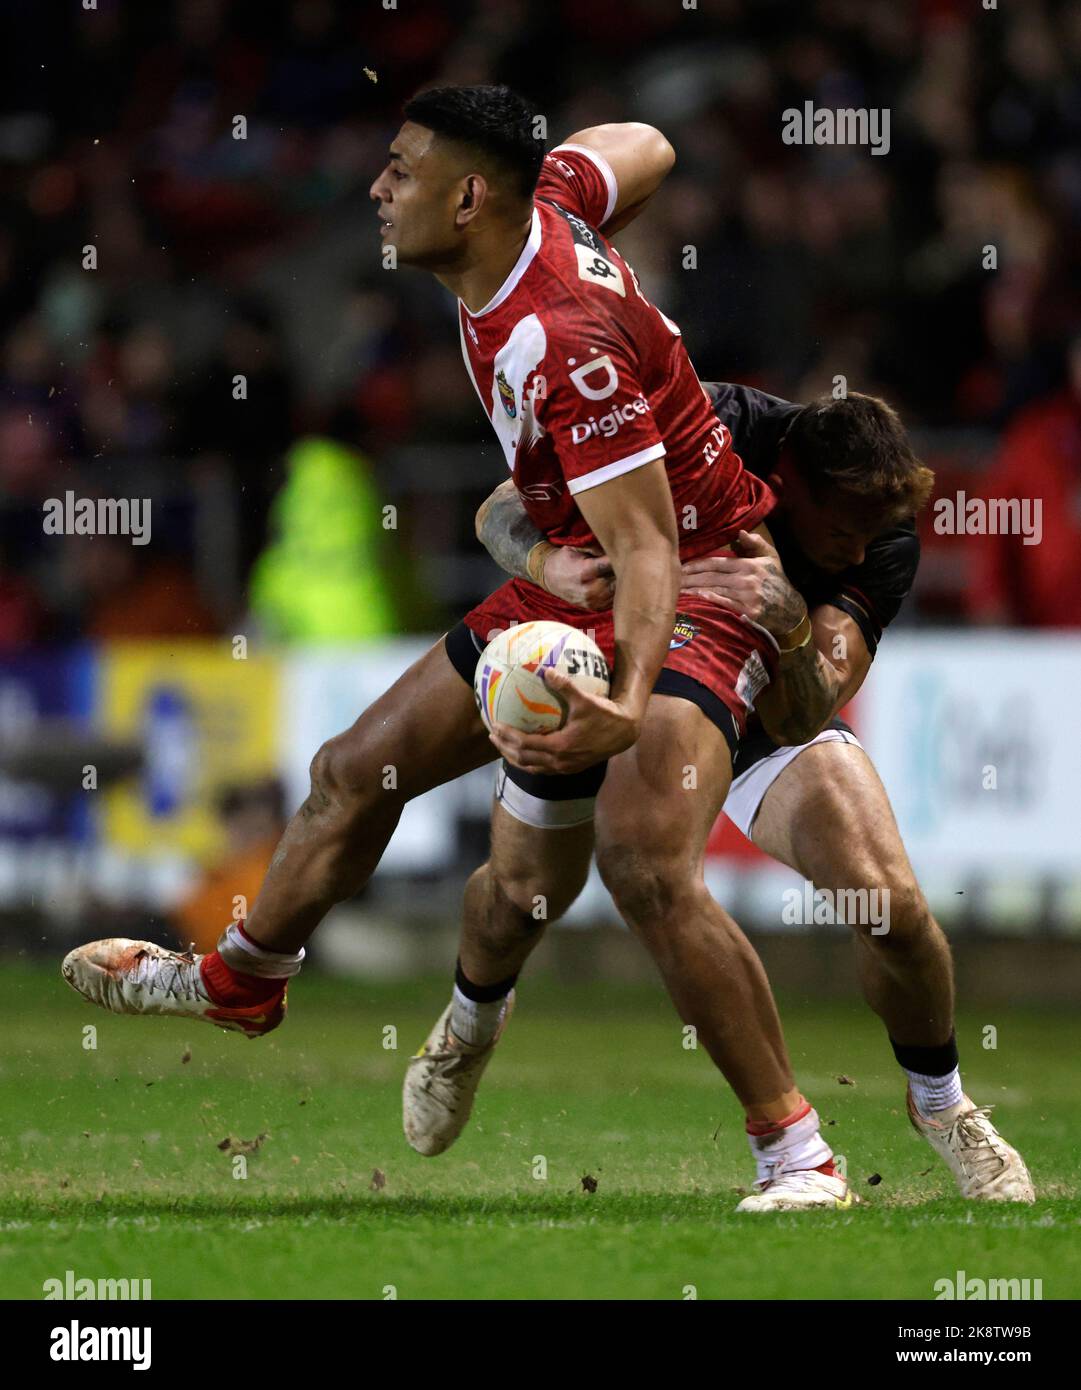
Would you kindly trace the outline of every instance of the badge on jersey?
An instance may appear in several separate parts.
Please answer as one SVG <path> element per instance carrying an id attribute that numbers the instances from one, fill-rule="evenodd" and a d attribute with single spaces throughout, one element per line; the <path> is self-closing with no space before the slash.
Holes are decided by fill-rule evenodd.
<path id="1" fill-rule="evenodd" d="M 685 614 L 676 612 L 672 638 L 670 639 L 669 650 L 677 650 L 689 644 L 699 631 L 698 626 Z"/>
<path id="2" fill-rule="evenodd" d="M 576 242 L 575 248 L 580 278 L 602 285 L 625 298 L 625 290 L 622 273 L 618 267 L 599 252 L 592 251 L 586 246 Z"/>
<path id="3" fill-rule="evenodd" d="M 517 416 L 517 410 L 514 390 L 503 371 L 499 370 L 495 378 L 497 388 L 502 405 L 508 416 L 513 419 Z"/>
<path id="4" fill-rule="evenodd" d="M 544 200 L 566 219 L 572 234 L 580 279 L 605 286 L 625 298 L 626 294 L 622 271 L 608 256 L 603 242 L 598 233 L 583 220 L 557 204 Z"/>
<path id="5" fill-rule="evenodd" d="M 513 471 L 520 442 L 528 450 L 545 434 L 535 415 L 533 395 L 544 395 L 535 373 L 547 350 L 547 341 L 543 326 L 536 314 L 530 314 L 516 323 L 507 340 L 495 355 L 488 408 L 489 417 L 505 454 L 508 467 Z"/>

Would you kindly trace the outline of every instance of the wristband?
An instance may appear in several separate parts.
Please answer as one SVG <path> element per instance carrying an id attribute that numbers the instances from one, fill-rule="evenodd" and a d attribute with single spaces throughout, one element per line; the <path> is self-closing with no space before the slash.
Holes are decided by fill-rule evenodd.
<path id="1" fill-rule="evenodd" d="M 546 561 L 549 555 L 557 548 L 545 540 L 541 540 L 532 547 L 526 558 L 526 570 L 530 580 L 540 587 L 545 588 L 543 577 Z"/>
<path id="2" fill-rule="evenodd" d="M 804 616 L 797 625 L 776 639 L 779 651 L 782 655 L 791 653 L 803 648 L 812 640 L 813 630 L 809 613 L 805 612 Z"/>

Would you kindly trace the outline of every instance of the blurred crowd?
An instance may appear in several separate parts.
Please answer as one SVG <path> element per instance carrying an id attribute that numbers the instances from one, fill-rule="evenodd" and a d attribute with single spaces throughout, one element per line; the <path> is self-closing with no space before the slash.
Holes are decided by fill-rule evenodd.
<path id="1" fill-rule="evenodd" d="M 331 447 L 359 511 L 347 536 L 365 535 L 367 573 L 384 592 L 420 558 L 409 522 L 381 533 L 373 519 L 397 450 L 461 448 L 490 451 L 493 486 L 501 466 L 460 358 L 453 300 L 427 275 L 383 270 L 369 190 L 409 94 L 430 82 L 508 82 L 547 115 L 550 143 L 603 120 L 643 119 L 664 129 L 679 163 L 646 214 L 618 240 L 650 295 L 680 326 L 702 377 L 741 380 L 799 400 L 844 375 L 852 388 L 883 393 L 967 488 L 1051 486 L 1058 521 L 1044 543 L 1003 564 L 984 550 L 960 575 L 938 618 L 1081 624 L 1081 3 L 1033 0 L 986 9 L 974 0 L 616 0 L 411 0 L 393 6 L 330 0 L 98 0 L 93 9 L 12 2 L 0 19 L 8 62 L 0 134 L 0 648 L 80 637 L 236 632 L 241 621 L 290 638 L 279 583 L 252 582 L 284 547 L 301 576 L 315 551 L 284 531 L 305 508 L 282 500 L 295 461 Z M 41 501 L 67 492 L 154 498 L 153 542 L 138 548 L 122 537 L 42 536 Z M 890 150 L 782 144 L 781 112 L 810 100 L 818 107 L 889 108 Z M 432 606 L 384 603 L 378 622 L 395 629 L 432 621 Z M 1038 585 L 1075 595 L 1049 614 Z M 467 506 L 456 542 L 471 547 Z"/>

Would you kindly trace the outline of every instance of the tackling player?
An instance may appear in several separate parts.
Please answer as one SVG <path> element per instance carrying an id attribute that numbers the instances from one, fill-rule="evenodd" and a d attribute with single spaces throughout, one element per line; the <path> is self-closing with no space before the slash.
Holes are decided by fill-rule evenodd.
<path id="1" fill-rule="evenodd" d="M 705 383 L 705 391 L 747 468 L 768 482 L 779 501 L 767 520 L 776 549 L 757 537 L 742 537 L 738 555 L 709 557 L 684 563 L 682 589 L 704 595 L 774 632 L 785 632 L 809 614 L 813 641 L 782 663 L 739 745 L 725 812 L 753 843 L 818 886 L 886 892 L 889 905 L 888 931 L 875 934 L 869 922 L 853 923 L 863 995 L 885 1024 L 893 1051 L 908 1080 L 908 1112 L 914 1126 L 947 1161 L 965 1197 L 1032 1201 L 1032 1186 L 1024 1162 L 962 1090 L 953 1025 L 954 999 L 950 950 L 916 883 L 882 783 L 850 727 L 836 716 L 864 682 L 885 627 L 894 619 L 914 580 L 920 548 L 912 515 L 928 498 L 933 478 L 913 457 L 897 416 L 885 403 L 859 393 L 800 406 L 739 385 Z M 477 534 L 499 564 L 511 574 L 527 575 L 568 601 L 599 611 L 611 602 L 615 577 L 605 557 L 569 547 L 552 547 L 529 521 L 511 484 L 503 483 L 478 511 Z M 637 928 L 654 954 L 663 954 L 662 924 L 645 922 Z"/>

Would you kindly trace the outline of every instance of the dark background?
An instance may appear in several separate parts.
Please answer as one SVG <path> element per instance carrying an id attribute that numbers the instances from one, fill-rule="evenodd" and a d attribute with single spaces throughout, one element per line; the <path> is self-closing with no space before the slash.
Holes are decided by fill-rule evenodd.
<path id="1" fill-rule="evenodd" d="M 618 240 L 652 298 L 681 325 L 698 372 L 803 399 L 843 373 L 851 388 L 881 392 L 903 412 L 944 491 L 994 489 L 1005 458 L 1029 457 L 1049 487 L 1044 546 L 1060 554 L 1058 587 L 1073 590 L 1052 613 L 1022 569 L 1048 555 L 1005 562 L 992 543 L 960 546 L 930 534 L 923 576 L 904 620 L 1070 625 L 1080 622 L 1081 360 L 1070 375 L 1071 345 L 1081 326 L 1081 6 L 1040 0 L 985 11 L 976 0 L 704 0 L 691 12 L 674 0 L 492 0 L 346 4 L 323 0 L 69 4 L 5 1 L 0 156 L 0 650 L 72 637 L 232 631 L 248 620 L 247 583 L 294 440 L 327 435 L 355 447 L 379 498 L 399 506 L 399 522 L 372 554 L 397 630 L 434 629 L 451 621 L 499 577 L 472 540 L 472 510 L 504 469 L 461 362 L 452 297 L 423 273 L 384 271 L 368 191 L 409 94 L 429 82 L 510 82 L 546 113 L 551 145 L 588 124 L 632 118 L 658 124 L 677 148 L 678 165 L 640 222 Z M 137 553 L 127 542 L 80 544 L 41 537 L 41 499 L 75 493 L 154 497 L 154 544 Z M 781 112 L 810 98 L 819 106 L 889 107 L 891 150 L 784 146 Z M 231 398 L 235 373 L 248 377 L 248 401 Z M 82 269 L 83 246 L 97 247 L 98 270 Z M 685 245 L 697 248 L 697 270 L 681 268 Z M 986 244 L 997 247 L 998 269 L 982 268 Z M 247 139 L 232 138 L 234 116 L 247 118 Z"/>

